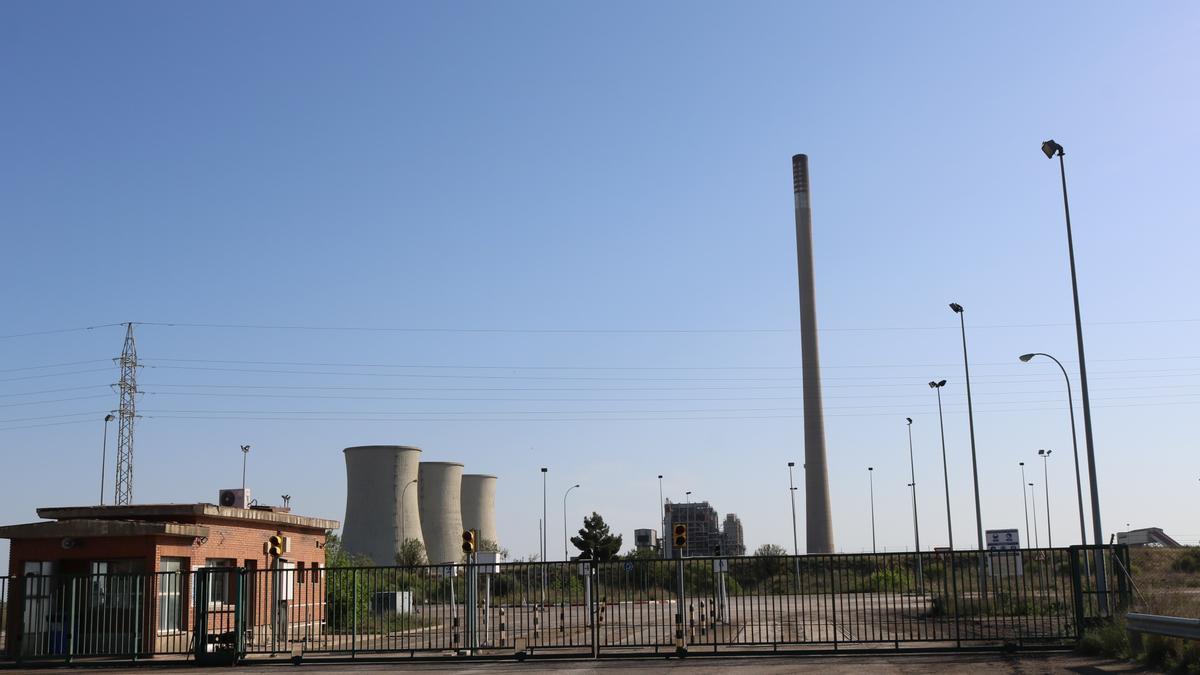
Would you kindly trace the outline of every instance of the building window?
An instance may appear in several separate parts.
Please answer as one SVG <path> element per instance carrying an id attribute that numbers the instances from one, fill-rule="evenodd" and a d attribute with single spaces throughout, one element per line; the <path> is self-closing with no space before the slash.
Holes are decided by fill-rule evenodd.
<path id="1" fill-rule="evenodd" d="M 313 562 L 311 566 L 311 572 L 310 577 L 313 584 L 320 584 L 320 566 L 318 562 Z"/>
<path id="2" fill-rule="evenodd" d="M 171 558 L 165 557 L 160 560 L 159 572 L 156 576 L 158 605 L 158 631 L 163 632 L 179 631 L 182 627 L 183 619 L 182 593 L 183 577 L 182 572 L 187 569 L 187 558 Z"/>
<path id="3" fill-rule="evenodd" d="M 140 559 L 124 559 L 122 560 L 92 561 L 90 565 L 90 581 L 91 601 L 94 606 L 118 609 L 137 607 L 144 591 L 147 580 L 144 574 L 145 568 L 144 561 Z"/>
<path id="4" fill-rule="evenodd" d="M 233 604 L 233 576 L 236 565 L 235 559 L 211 558 L 206 560 L 206 568 L 222 568 L 222 571 L 216 571 L 208 573 L 208 581 L 209 587 L 208 600 L 209 604 Z"/>
<path id="5" fill-rule="evenodd" d="M 306 571 L 304 562 L 298 562 L 296 567 L 297 571 L 296 580 L 299 585 L 305 583 L 305 571 Z"/>

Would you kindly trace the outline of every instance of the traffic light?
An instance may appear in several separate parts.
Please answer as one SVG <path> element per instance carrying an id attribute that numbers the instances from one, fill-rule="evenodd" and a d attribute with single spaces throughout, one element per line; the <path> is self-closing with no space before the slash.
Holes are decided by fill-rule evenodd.
<path id="1" fill-rule="evenodd" d="M 687 536 L 687 526 L 684 524 L 675 524 L 673 530 L 673 542 L 675 547 L 681 549 L 686 548 Z"/>
<path id="2" fill-rule="evenodd" d="M 271 557 L 279 557 L 284 551 L 284 537 L 277 534 L 269 537 L 268 542 L 268 552 Z"/>
<path id="3" fill-rule="evenodd" d="M 714 547 L 714 556 L 719 558 L 722 554 L 721 545 L 717 543 Z"/>
<path id="4" fill-rule="evenodd" d="M 463 539 L 462 548 L 463 552 L 469 555 L 476 552 L 476 541 L 475 532 L 472 530 L 464 530 L 462 534 L 462 541 Z"/>

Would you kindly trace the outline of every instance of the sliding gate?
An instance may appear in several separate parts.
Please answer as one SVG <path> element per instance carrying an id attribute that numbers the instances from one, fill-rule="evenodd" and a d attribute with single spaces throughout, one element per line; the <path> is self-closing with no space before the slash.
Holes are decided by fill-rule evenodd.
<path id="1" fill-rule="evenodd" d="M 237 569 L 215 568 L 152 574 L 73 576 L 29 574 L 0 581 L 0 648 L 8 659 L 180 658 L 227 662 L 240 659 L 383 656 L 407 657 L 467 655 L 522 658 L 544 654 L 604 655 L 639 653 L 681 654 L 925 647 L 1068 645 L 1088 626 L 1118 613 L 1129 599 L 1128 554 L 1124 547 L 1074 547 L 997 553 L 948 552 L 669 559 L 642 557 L 602 562 L 519 563 L 398 567 Z M 1103 566 L 1109 587 L 1100 589 L 1098 564 Z"/>

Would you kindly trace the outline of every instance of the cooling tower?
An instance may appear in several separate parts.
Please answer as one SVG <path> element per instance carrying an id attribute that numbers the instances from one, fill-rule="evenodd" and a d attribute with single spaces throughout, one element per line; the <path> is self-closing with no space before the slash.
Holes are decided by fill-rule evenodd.
<path id="1" fill-rule="evenodd" d="M 347 500 L 342 539 L 344 547 L 349 553 L 367 555 L 376 565 L 395 565 L 400 543 L 405 539 L 423 540 L 418 500 L 418 486 L 413 482 L 417 480 L 421 450 L 413 447 L 388 445 L 351 447 L 344 450 L 347 470 Z"/>
<path id="2" fill-rule="evenodd" d="M 831 511 L 826 454 L 816 315 L 809 172 L 807 155 L 799 154 L 792 157 L 794 187 L 802 362 L 802 382 L 804 419 L 806 531 L 807 553 L 833 553 L 833 541 Z"/>
<path id="3" fill-rule="evenodd" d="M 498 543 L 495 525 L 495 494 L 497 477 L 489 475 L 467 474 L 462 476 L 461 491 L 461 502 L 462 524 L 464 529 L 476 529 L 479 533 L 479 540 Z"/>
<path id="4" fill-rule="evenodd" d="M 432 564 L 457 563 L 463 558 L 461 537 L 463 530 L 460 493 L 462 488 L 463 464 L 455 462 L 420 462 L 417 488 L 421 523 L 428 561 Z"/>

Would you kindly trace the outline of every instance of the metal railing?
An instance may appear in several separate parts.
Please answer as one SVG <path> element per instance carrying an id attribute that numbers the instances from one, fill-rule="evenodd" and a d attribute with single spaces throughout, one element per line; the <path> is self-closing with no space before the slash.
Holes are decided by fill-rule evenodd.
<path id="1" fill-rule="evenodd" d="M 678 559 L 636 558 L 603 562 L 277 569 L 209 568 L 174 573 L 0 577 L 8 631 L 0 630 L 0 653 L 19 659 L 139 658 L 153 656 L 239 659 L 265 656 L 466 654 L 508 656 L 550 652 L 597 655 L 633 652 L 688 653 L 809 649 L 845 649 L 1067 644 L 1077 640 L 1085 627 L 1126 606 L 1128 583 L 1114 585 L 1107 603 L 1099 602 L 1091 547 L 983 553 L 973 551 Z M 1122 548 L 1106 548 L 1101 556 L 1112 580 L 1113 556 L 1128 556 Z M 980 588 L 981 559 L 988 576 Z"/>

